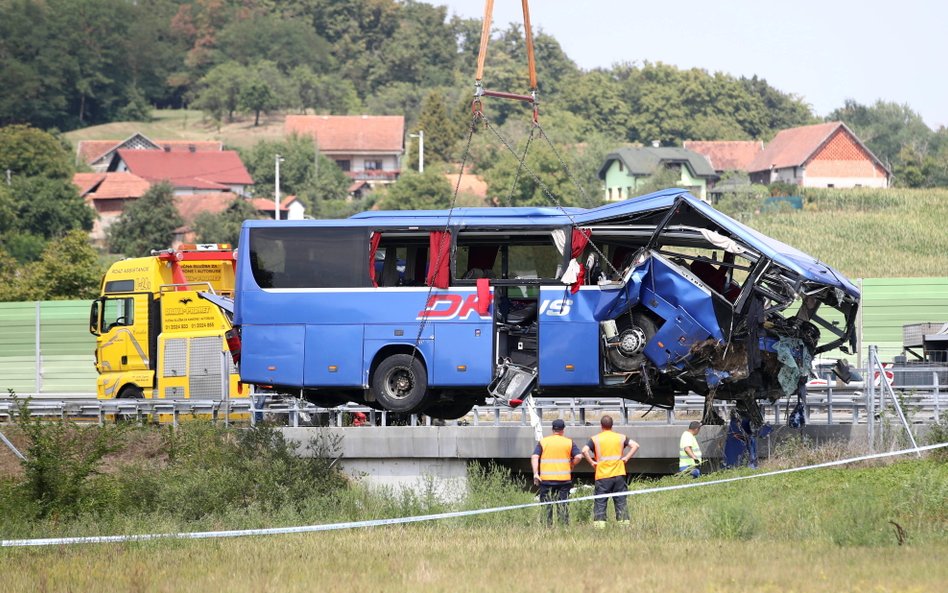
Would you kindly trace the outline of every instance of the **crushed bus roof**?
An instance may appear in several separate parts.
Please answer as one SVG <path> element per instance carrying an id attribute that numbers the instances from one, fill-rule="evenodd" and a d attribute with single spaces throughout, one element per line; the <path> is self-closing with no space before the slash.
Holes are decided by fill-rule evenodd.
<path id="1" fill-rule="evenodd" d="M 246 221 L 244 225 L 251 228 L 270 227 L 326 227 L 343 226 L 375 229 L 384 227 L 435 229 L 447 226 L 462 228 L 535 227 L 553 228 L 571 225 L 596 225 L 650 214 L 654 217 L 669 210 L 677 203 L 686 203 L 705 219 L 764 256 L 812 281 L 834 286 L 853 296 L 859 295 L 859 289 L 840 273 L 818 259 L 782 242 L 767 236 L 737 221 L 680 188 L 670 188 L 628 200 L 606 204 L 596 208 L 506 207 L 456 208 L 451 210 L 368 211 L 357 214 L 348 219 L 287 221 L 258 220 Z"/>

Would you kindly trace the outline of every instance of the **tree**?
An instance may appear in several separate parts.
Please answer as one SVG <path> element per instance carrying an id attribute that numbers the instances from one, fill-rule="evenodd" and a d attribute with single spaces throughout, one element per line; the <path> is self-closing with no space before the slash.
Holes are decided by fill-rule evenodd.
<path id="1" fill-rule="evenodd" d="M 424 173 L 409 171 L 404 172 L 396 183 L 386 186 L 381 192 L 380 208 L 387 210 L 446 209 L 452 204 L 453 188 L 440 170 L 436 167 L 426 168 Z"/>
<path id="2" fill-rule="evenodd" d="M 60 237 L 73 230 L 91 230 L 96 213 L 80 198 L 77 188 L 69 180 L 38 177 L 22 178 L 14 178 L 11 188 L 16 203 L 17 215 L 15 226 L 17 230 L 48 239 Z"/>
<path id="3" fill-rule="evenodd" d="M 241 226 L 245 220 L 262 218 L 248 200 L 237 197 L 227 209 L 218 214 L 203 212 L 195 218 L 193 228 L 199 243 L 229 243 L 237 247 Z"/>
<path id="4" fill-rule="evenodd" d="M 921 116 L 908 106 L 879 100 L 872 106 L 863 105 L 849 98 L 842 107 L 833 111 L 827 117 L 827 121 L 844 121 L 874 154 L 890 167 L 897 166 L 901 161 L 900 154 L 904 148 L 910 149 L 906 156 L 919 155 L 924 158 L 928 151 L 928 146 L 934 135 Z"/>
<path id="5" fill-rule="evenodd" d="M 269 14 L 257 18 L 233 21 L 222 29 L 217 39 L 217 50 L 229 59 L 236 61 L 245 66 L 250 66 L 261 59 L 271 61 L 284 72 L 288 72 L 297 67 L 305 67 L 314 72 L 330 72 L 336 66 L 336 60 L 331 54 L 331 48 L 328 42 L 317 34 L 314 28 L 301 20 L 289 19 L 277 14 Z"/>
<path id="6" fill-rule="evenodd" d="M 254 112 L 254 126 L 258 126 L 261 112 L 265 113 L 292 103 L 292 92 L 290 88 L 290 82 L 279 70 L 273 62 L 262 60 L 249 70 L 248 77 L 238 96 L 238 104 L 242 109 Z"/>
<path id="7" fill-rule="evenodd" d="M 459 158 L 455 153 L 456 146 L 462 137 L 470 119 L 464 112 L 458 109 L 452 109 L 450 113 L 446 106 L 446 98 L 441 92 L 434 90 L 427 94 L 421 106 L 421 113 L 416 127 L 424 132 L 425 148 L 425 159 L 429 162 L 451 162 Z M 418 151 L 417 141 L 413 141 L 409 149 L 407 166 L 413 168 L 417 165 Z"/>
<path id="8" fill-rule="evenodd" d="M 242 88 L 246 85 L 249 75 L 247 68 L 236 62 L 231 61 L 219 65 L 210 70 L 198 83 L 196 96 L 192 106 L 203 111 L 215 121 L 220 123 L 226 115 L 228 121 L 233 121 L 234 115 L 240 105 L 240 96 Z"/>
<path id="9" fill-rule="evenodd" d="M 162 249 L 170 246 L 174 236 L 174 231 L 184 223 L 175 207 L 173 189 L 170 184 L 163 182 L 153 186 L 139 199 L 127 205 L 123 213 L 109 228 L 109 241 L 110 251 L 132 257 L 148 255 L 152 249 Z"/>
<path id="10" fill-rule="evenodd" d="M 49 178 L 70 179 L 74 171 L 73 158 L 58 139 L 49 133 L 27 125 L 11 125 L 0 129 L 0 175 L 5 176 L 7 170 L 11 170 L 11 175 L 17 177 L 31 177 L 40 176 Z"/>
<path id="11" fill-rule="evenodd" d="M 35 264 L 31 274 L 44 300 L 53 299 L 92 299 L 98 295 L 101 279 L 104 271 L 99 261 L 98 254 L 91 245 L 86 232 L 77 230 L 67 233 L 62 239 L 49 243 L 39 261 Z"/>
<path id="12" fill-rule="evenodd" d="M 297 106 L 303 111 L 311 109 L 317 113 L 343 115 L 357 112 L 361 110 L 361 102 L 354 86 L 351 82 L 333 74 L 316 75 L 306 66 L 299 66 L 291 72 L 291 83 L 297 94 Z"/>
<path id="13" fill-rule="evenodd" d="M 271 142 L 262 140 L 249 149 L 241 152 L 242 160 L 256 183 L 254 189 L 255 195 L 272 196 L 275 190 L 275 157 L 278 153 L 283 159 L 281 166 L 281 194 L 287 195 L 295 194 L 305 205 L 309 213 L 315 216 L 320 210 L 320 200 L 346 199 L 348 186 L 351 182 L 335 163 L 321 154 L 317 158 L 315 144 L 311 138 L 302 136 L 293 135 L 281 141 Z"/>

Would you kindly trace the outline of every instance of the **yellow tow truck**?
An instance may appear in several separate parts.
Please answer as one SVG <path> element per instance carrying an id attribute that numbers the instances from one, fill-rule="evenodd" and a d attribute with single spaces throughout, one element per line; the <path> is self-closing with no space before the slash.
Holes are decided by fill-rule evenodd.
<path id="1" fill-rule="evenodd" d="M 226 366 L 230 397 L 248 397 L 249 387 L 241 383 L 230 350 L 240 346 L 232 330 L 231 320 L 235 267 L 235 251 L 227 244 L 199 244 L 152 252 L 152 256 L 122 260 L 113 264 L 103 277 L 99 298 L 93 302 L 90 317 L 90 332 L 96 336 L 97 397 L 101 399 L 124 398 L 169 399 L 223 399 L 224 384 L 222 377 Z"/>

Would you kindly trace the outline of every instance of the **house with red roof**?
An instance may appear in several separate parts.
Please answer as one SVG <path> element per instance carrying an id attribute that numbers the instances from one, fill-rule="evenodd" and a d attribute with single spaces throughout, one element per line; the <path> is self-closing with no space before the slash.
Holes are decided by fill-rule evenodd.
<path id="1" fill-rule="evenodd" d="M 90 236 L 93 241 L 101 245 L 105 243 L 109 226 L 121 215 L 127 203 L 142 197 L 151 186 L 150 182 L 126 171 L 122 172 L 88 173 L 76 173 L 73 178 L 73 182 L 79 190 L 80 194 L 88 205 L 94 209 L 97 215 Z"/>
<path id="2" fill-rule="evenodd" d="M 318 151 L 335 161 L 351 180 L 350 195 L 360 195 L 376 185 L 394 182 L 401 172 L 401 160 L 405 150 L 405 128 L 403 116 L 345 116 L 287 115 L 283 129 L 286 135 L 294 134 L 313 138 Z"/>
<path id="3" fill-rule="evenodd" d="M 759 141 L 683 141 L 683 148 L 702 155 L 707 159 L 717 174 L 721 175 L 728 171 L 747 171 L 750 164 L 764 148 L 763 142 Z"/>
<path id="4" fill-rule="evenodd" d="M 152 183 L 168 182 L 173 186 L 175 195 L 230 192 L 240 195 L 248 195 L 253 181 L 236 151 L 196 152 L 161 150 L 137 150 L 119 149 L 113 156 L 107 170 L 109 172 L 129 172 Z"/>
<path id="5" fill-rule="evenodd" d="M 221 141 L 168 140 L 152 140 L 139 132 L 123 140 L 83 140 L 78 142 L 76 160 L 77 164 L 84 162 L 90 166 L 94 171 L 101 172 L 106 171 L 115 153 L 119 150 L 162 150 L 174 152 L 196 152 L 219 151 L 224 150 Z"/>
<path id="6" fill-rule="evenodd" d="M 748 166 L 751 182 L 765 184 L 781 182 L 808 187 L 888 187 L 891 172 L 859 139 L 843 122 L 829 122 L 783 130 L 760 152 Z"/>

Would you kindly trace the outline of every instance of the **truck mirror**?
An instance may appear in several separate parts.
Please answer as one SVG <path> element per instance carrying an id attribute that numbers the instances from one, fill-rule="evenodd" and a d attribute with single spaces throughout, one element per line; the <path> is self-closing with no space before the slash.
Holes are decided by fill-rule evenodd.
<path id="1" fill-rule="evenodd" d="M 97 336 L 100 335 L 99 320 L 99 311 L 100 301 L 95 299 L 92 303 L 90 314 L 89 327 L 90 333 Z"/>

